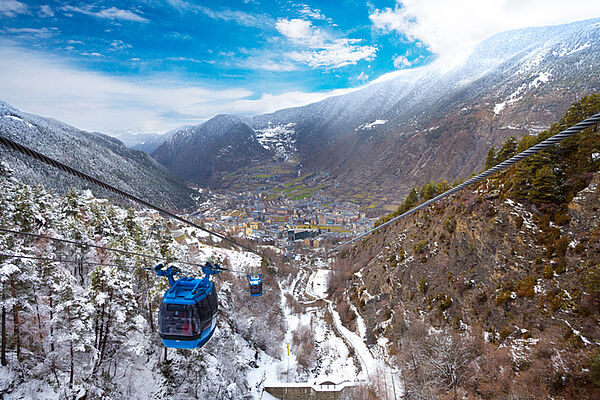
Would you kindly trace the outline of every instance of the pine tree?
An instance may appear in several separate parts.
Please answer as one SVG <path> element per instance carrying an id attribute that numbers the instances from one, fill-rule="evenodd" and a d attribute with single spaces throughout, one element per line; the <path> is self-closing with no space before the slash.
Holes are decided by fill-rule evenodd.
<path id="1" fill-rule="evenodd" d="M 488 152 L 485 162 L 485 168 L 486 170 L 490 168 L 491 168 L 497 164 L 496 159 L 496 151 L 494 146 L 491 146 Z"/>
<path id="2" fill-rule="evenodd" d="M 528 200 L 532 201 L 533 203 L 538 204 L 553 202 L 560 202 L 561 198 L 561 190 L 560 180 L 558 174 L 556 173 L 551 165 L 544 165 L 536 172 L 527 196 Z"/>
<path id="3" fill-rule="evenodd" d="M 513 135 L 507 139 L 507 140 L 497 153 L 496 160 L 496 164 L 498 164 L 509 159 L 511 157 L 517 154 L 517 148 L 518 144 L 516 139 Z"/>

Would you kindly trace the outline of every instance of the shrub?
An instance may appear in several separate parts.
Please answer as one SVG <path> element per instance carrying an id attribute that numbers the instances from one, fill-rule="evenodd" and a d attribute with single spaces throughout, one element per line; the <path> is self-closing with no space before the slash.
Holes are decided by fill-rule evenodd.
<path id="1" fill-rule="evenodd" d="M 600 387 L 600 351 L 595 352 L 590 358 L 589 372 L 590 380 L 593 384 L 599 387 Z"/>
<path id="2" fill-rule="evenodd" d="M 422 294 L 426 294 L 428 288 L 428 284 L 425 278 L 423 278 L 419 283 L 419 290 Z"/>
<path id="3" fill-rule="evenodd" d="M 524 222 L 524 220 L 521 216 L 517 216 L 515 220 L 515 225 L 518 230 L 520 230 L 521 229 Z"/>
<path id="4" fill-rule="evenodd" d="M 511 291 L 507 290 L 500 290 L 497 294 L 496 296 L 495 303 L 497 306 L 502 306 L 506 304 L 511 298 Z"/>
<path id="5" fill-rule="evenodd" d="M 452 306 L 453 301 L 451 297 L 445 294 L 440 294 L 438 297 L 439 303 L 438 308 L 440 312 L 440 313 L 446 310 Z"/>
<path id="6" fill-rule="evenodd" d="M 586 288 L 591 294 L 597 298 L 600 298 L 600 265 L 596 265 L 591 267 L 586 271 L 584 279 L 584 283 Z"/>
<path id="7" fill-rule="evenodd" d="M 414 249 L 415 253 L 419 254 L 423 252 L 427 246 L 427 242 L 423 240 L 418 242 L 414 245 Z"/>
<path id="8" fill-rule="evenodd" d="M 534 288 L 536 281 L 535 276 L 529 275 L 524 278 L 518 282 L 517 281 L 516 288 L 516 292 L 517 296 L 522 297 L 533 298 L 535 294 Z"/>
<path id="9" fill-rule="evenodd" d="M 556 253 L 559 257 L 563 257 L 565 255 L 568 248 L 569 242 L 569 238 L 565 236 L 561 236 L 558 240 L 556 240 L 554 247 Z"/>
<path id="10" fill-rule="evenodd" d="M 444 222 L 444 226 L 447 231 L 451 234 L 453 233 L 456 227 L 456 222 L 447 218 Z"/>
<path id="11" fill-rule="evenodd" d="M 557 274 L 561 274 L 565 272 L 566 270 L 566 259 L 564 256 L 557 259 L 556 262 L 554 269 Z"/>
<path id="12" fill-rule="evenodd" d="M 548 264 L 543 268 L 542 273 L 542 277 L 545 279 L 549 279 L 553 278 L 554 275 L 554 271 L 551 265 L 549 264 Z"/>
<path id="13" fill-rule="evenodd" d="M 399 249 L 398 254 L 399 256 L 398 261 L 403 261 L 406 257 L 406 251 L 403 249 Z"/>
<path id="14" fill-rule="evenodd" d="M 512 332 L 511 331 L 508 327 L 504 327 L 499 333 L 500 339 L 500 341 L 504 341 Z"/>

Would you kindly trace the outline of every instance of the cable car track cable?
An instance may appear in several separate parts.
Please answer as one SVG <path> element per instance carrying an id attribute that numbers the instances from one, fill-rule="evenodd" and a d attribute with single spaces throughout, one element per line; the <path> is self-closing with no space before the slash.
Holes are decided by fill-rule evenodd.
<path id="1" fill-rule="evenodd" d="M 0 232 L 2 232 L 17 235 L 25 236 L 72 244 L 82 247 L 89 247 L 109 251 L 120 253 L 126 255 L 141 257 L 161 261 L 166 261 L 169 263 L 183 264 L 192 266 L 201 267 L 206 264 L 189 262 L 176 259 L 171 259 L 164 257 L 154 256 L 146 254 L 138 253 L 125 250 L 108 247 L 67 239 L 58 238 L 37 234 L 26 232 L 12 230 L 0 227 Z M 238 273 L 241 274 L 247 274 L 243 271 L 234 270 L 222 267 L 214 267 L 224 272 Z"/>
<path id="2" fill-rule="evenodd" d="M 314 257 L 323 257 L 335 252 L 341 248 L 373 233 L 407 216 L 457 192 L 464 188 L 480 181 L 495 173 L 505 169 L 510 166 L 543 150 L 596 124 L 600 123 L 600 113 L 597 113 L 592 116 L 531 147 L 501 163 L 487 170 L 443 193 L 419 205 L 392 219 L 356 237 L 337 246 L 321 255 L 317 255 Z"/>
<path id="3" fill-rule="evenodd" d="M 80 263 L 99 266 L 120 267 L 123 265 L 96 262 L 83 260 L 56 259 L 43 257 L 14 254 L 0 253 L 0 257 L 15 258 L 20 258 L 38 260 L 51 262 L 62 263 Z M 143 269 L 145 268 L 139 267 L 137 269 Z"/>
<path id="4" fill-rule="evenodd" d="M 137 197 L 113 186 L 101 180 L 84 173 L 63 163 L 46 156 L 43 154 L 31 149 L 12 140 L 0 135 L 0 144 L 58 169 L 108 190 L 132 201 L 136 202 L 148 208 L 153 209 L 162 214 L 188 225 L 201 230 L 255 254 L 262 256 L 258 252 L 227 237 L 219 233 L 210 230 L 183 218 L 175 214 Z"/>

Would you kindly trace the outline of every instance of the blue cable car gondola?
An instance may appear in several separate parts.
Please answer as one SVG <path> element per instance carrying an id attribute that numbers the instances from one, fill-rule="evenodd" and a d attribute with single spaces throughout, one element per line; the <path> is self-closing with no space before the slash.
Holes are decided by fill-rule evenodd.
<path id="1" fill-rule="evenodd" d="M 247 275 L 248 280 L 249 284 L 250 294 L 253 297 L 261 296 L 262 294 L 262 274 L 258 274 L 260 275 Z"/>
<path id="2" fill-rule="evenodd" d="M 202 347 L 212 336 L 216 327 L 218 304 L 216 290 L 210 276 L 221 272 L 208 262 L 201 268 L 205 275 L 203 279 L 195 279 L 184 276 L 175 281 L 174 277 L 180 270 L 174 266 L 165 269 L 163 264 L 156 265 L 155 270 L 158 276 L 166 276 L 169 280 L 170 288 L 164 294 L 158 315 L 158 326 L 159 334 L 164 345 L 169 348 L 190 349 Z"/>

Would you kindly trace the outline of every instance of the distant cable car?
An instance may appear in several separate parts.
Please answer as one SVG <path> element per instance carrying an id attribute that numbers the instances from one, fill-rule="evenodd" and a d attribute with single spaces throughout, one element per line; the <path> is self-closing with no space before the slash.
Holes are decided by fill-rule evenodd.
<path id="1" fill-rule="evenodd" d="M 253 297 L 257 297 L 262 295 L 262 274 L 258 274 L 260 275 L 247 275 L 248 280 L 249 284 L 250 294 Z"/>
<path id="2" fill-rule="evenodd" d="M 215 275 L 221 271 L 208 262 L 201 268 L 205 275 L 203 279 L 196 279 L 185 277 L 175 280 L 174 276 L 181 270 L 173 265 L 166 269 L 162 263 L 154 268 L 158 276 L 166 276 L 169 280 L 170 288 L 164 293 L 158 316 L 158 326 L 159 334 L 164 345 L 169 348 L 190 349 L 202 347 L 212 336 L 216 327 L 218 306 L 216 290 L 210 279 L 210 275 Z"/>

